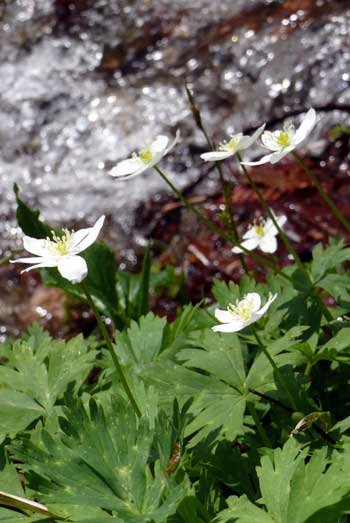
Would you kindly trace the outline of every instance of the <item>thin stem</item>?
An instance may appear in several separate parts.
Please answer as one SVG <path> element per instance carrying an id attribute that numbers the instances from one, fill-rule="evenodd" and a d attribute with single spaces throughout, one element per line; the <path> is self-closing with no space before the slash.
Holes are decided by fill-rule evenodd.
<path id="1" fill-rule="evenodd" d="M 227 234 L 219 228 L 208 219 L 190 203 L 187 199 L 174 185 L 161 170 L 156 164 L 153 168 L 154 168 L 161 177 L 174 193 L 191 212 L 195 214 L 200 221 L 207 226 L 210 230 L 214 232 L 223 239 L 228 242 L 232 244 L 241 248 L 245 253 L 250 255 L 253 258 L 259 263 L 267 267 L 276 272 L 289 281 L 293 281 L 291 277 L 275 267 L 270 261 L 258 255 L 252 251 L 249 251 Z"/>
<path id="2" fill-rule="evenodd" d="M 238 234 L 232 210 L 231 199 L 230 200 L 231 193 L 226 184 L 220 162 L 216 161 L 215 166 L 218 172 L 224 196 L 225 202 L 225 207 L 227 211 L 229 219 L 231 230 L 232 228 L 233 238 L 238 242 Z M 209 136 L 202 121 L 201 114 L 195 102 L 193 94 L 190 88 L 185 83 L 185 88 L 188 99 L 193 117 L 198 128 L 203 134 L 208 145 L 209 149 L 214 150 L 214 145 Z M 244 256 L 241 252 L 239 256 L 242 267 L 245 273 L 248 274 L 248 269 L 244 257 Z"/>
<path id="3" fill-rule="evenodd" d="M 259 392 L 253 389 L 249 389 L 249 392 L 275 405 L 280 407 L 286 411 L 290 413 L 291 413 L 295 412 L 290 407 L 286 405 L 282 402 L 265 394 Z M 313 424 L 312 428 L 319 434 L 329 443 L 333 445 L 337 443 L 335 439 L 327 433 L 316 424 Z"/>
<path id="4" fill-rule="evenodd" d="M 297 407 L 292 394 L 291 394 L 283 376 L 280 370 L 277 366 L 272 357 L 258 335 L 254 326 L 252 326 L 252 331 L 255 338 L 261 350 L 264 354 L 268 360 L 276 374 L 282 386 L 285 391 L 287 396 L 289 399 L 290 403 L 294 410 L 297 410 Z"/>
<path id="5" fill-rule="evenodd" d="M 297 152 L 293 151 L 291 153 L 294 158 L 300 166 L 309 177 L 323 199 L 328 206 L 347 231 L 350 232 L 350 225 L 346 218 L 327 194 L 322 187 L 316 176 L 299 155 Z"/>
<path id="6" fill-rule="evenodd" d="M 263 426 L 260 421 L 259 417 L 253 404 L 251 403 L 247 403 L 247 407 L 256 425 L 257 430 L 264 445 L 271 448 L 273 446 Z"/>
<path id="7" fill-rule="evenodd" d="M 274 405 L 278 406 L 290 413 L 294 413 L 294 410 L 279 400 L 271 397 L 265 394 L 250 388 L 247 390 L 253 394 L 273 404 Z"/>
<path id="8" fill-rule="evenodd" d="M 84 282 L 81 282 L 80 284 L 86 296 L 88 302 L 95 315 L 99 328 L 104 338 L 106 344 L 109 350 L 118 375 L 124 389 L 128 397 L 137 416 L 141 418 L 141 412 L 134 397 L 128 384 L 123 371 L 117 355 L 114 349 L 105 325 L 103 322 L 101 317 Z"/>
<path id="9" fill-rule="evenodd" d="M 242 163 L 242 158 L 238 150 L 236 155 L 245 175 L 256 194 L 263 208 L 268 215 L 271 220 L 276 228 L 281 238 L 287 249 L 293 257 L 298 266 L 302 271 L 304 273 L 308 274 L 307 270 L 302 263 L 298 255 L 286 236 L 283 230 L 279 225 L 274 215 L 258 187 L 246 168 Z"/>
<path id="10" fill-rule="evenodd" d="M 333 321 L 333 317 L 327 306 L 324 304 L 322 299 L 316 292 L 318 291 L 315 289 L 313 289 L 311 296 L 318 304 L 321 309 L 322 310 L 325 317 L 328 322 L 332 322 Z"/>
<path id="11" fill-rule="evenodd" d="M 240 154 L 238 151 L 236 155 L 247 178 L 253 189 L 256 193 L 261 204 L 268 215 L 272 221 L 278 232 L 288 251 L 292 254 L 299 269 L 302 271 L 311 287 L 312 287 L 312 283 L 309 272 L 305 266 L 301 261 L 295 250 L 289 241 L 285 234 L 283 230 L 279 225 L 273 213 L 270 209 L 268 205 L 261 192 L 257 186 L 254 180 L 249 174 L 245 166 L 241 163 L 242 159 Z M 333 320 L 332 316 L 326 306 L 319 297 L 313 291 L 310 296 L 316 301 L 323 311 L 323 313 L 328 322 Z"/>

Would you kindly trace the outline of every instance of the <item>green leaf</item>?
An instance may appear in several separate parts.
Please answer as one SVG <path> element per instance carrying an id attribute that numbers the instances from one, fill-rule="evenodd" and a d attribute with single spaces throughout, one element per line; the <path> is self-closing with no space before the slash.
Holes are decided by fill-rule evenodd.
<path id="1" fill-rule="evenodd" d="M 138 317 L 142 315 L 146 315 L 149 310 L 149 297 L 150 277 L 151 265 L 150 244 L 148 244 L 144 257 L 139 291 L 138 292 L 136 302 L 138 306 Z"/>
<path id="2" fill-rule="evenodd" d="M 27 439 L 23 439 L 12 446 L 15 457 L 22 462 L 29 487 L 35 488 L 39 499 L 46 504 L 58 504 L 66 507 L 64 515 L 75 521 L 81 521 L 70 510 L 70 506 L 81 507 L 81 512 L 87 514 L 87 509 L 111 511 L 110 519 L 117 517 L 125 523 L 164 523 L 170 515 L 174 514 L 178 505 L 191 492 L 185 478 L 179 484 L 173 476 L 166 477 L 157 459 L 151 452 L 152 448 L 157 448 L 153 432 L 145 418 L 138 420 L 129 405 L 121 399 L 111 397 L 104 407 L 91 400 L 88 410 L 84 408 L 81 402 L 71 403 L 68 408 L 64 408 L 65 417 L 61 421 L 61 428 L 64 434 L 58 434 L 53 437 L 45 431 L 41 431 L 41 442 L 37 445 Z M 163 423 L 162 438 L 171 433 L 171 426 Z"/>
<path id="3" fill-rule="evenodd" d="M 307 450 L 302 450 L 295 438 L 290 437 L 282 449 L 276 449 L 270 454 L 262 457 L 260 466 L 257 470 L 262 497 L 259 503 L 265 506 L 265 510 L 254 505 L 245 497 L 230 499 L 230 508 L 220 513 L 219 523 L 230 522 L 230 518 L 238 523 L 264 522 L 269 523 L 306 523 L 335 522 L 339 521 L 340 516 L 348 512 L 350 508 L 350 471 L 344 462 L 340 459 L 330 464 L 327 447 L 314 451 L 311 459 L 306 462 Z"/>
<path id="4" fill-rule="evenodd" d="M 349 272 L 344 274 L 328 274 L 319 281 L 317 285 L 321 288 L 325 290 L 329 295 L 334 297 L 337 301 L 342 300 L 347 301 L 347 309 L 349 308 L 348 305 L 350 301 L 350 293 Z"/>
<path id="5" fill-rule="evenodd" d="M 286 365 L 295 366 L 302 363 L 304 360 L 303 356 L 297 350 L 297 343 L 296 339 L 305 331 L 305 326 L 299 326 L 291 329 L 283 336 L 273 342 L 268 343 L 266 347 L 279 369 Z M 255 358 L 248 374 L 246 382 L 248 388 L 254 389 L 260 392 L 265 392 L 275 390 L 277 385 L 275 376 L 271 365 L 262 351 Z"/>
<path id="6" fill-rule="evenodd" d="M 14 184 L 14 190 L 16 198 L 17 205 L 16 216 L 18 224 L 22 230 L 25 234 L 32 237 L 41 239 L 42 238 L 51 237 L 52 230 L 49 226 L 39 219 L 40 211 L 31 209 L 23 202 L 19 196 L 19 189 L 17 185 L 18 184 Z"/>
<path id="7" fill-rule="evenodd" d="M 192 435 L 191 446 L 195 445 L 214 431 L 225 434 L 226 438 L 233 439 L 243 432 L 243 417 L 245 409 L 246 390 L 244 385 L 245 374 L 242 350 L 238 338 L 235 334 L 221 336 L 207 329 L 196 337 L 192 337 L 191 342 L 197 347 L 180 350 L 177 357 L 187 368 L 166 361 L 150 366 L 143 375 L 144 379 L 156 387 L 162 401 L 170 403 L 175 396 L 184 402 L 193 396 L 193 402 L 189 411 L 195 416 L 186 429 L 186 435 Z"/>
<path id="8" fill-rule="evenodd" d="M 327 343 L 323 345 L 319 348 L 321 353 L 325 351 L 334 349 L 337 351 L 344 351 L 350 348 L 350 328 L 348 327 L 339 330 Z"/>
<path id="9" fill-rule="evenodd" d="M 116 262 L 115 257 L 111 250 L 104 244 L 100 242 L 92 245 L 87 250 L 80 254 L 86 261 L 88 268 L 88 274 L 84 282 L 98 309 L 104 314 L 112 318 L 119 327 L 123 324 L 119 316 L 118 299 L 116 288 L 114 283 L 116 278 Z M 42 282 L 48 287 L 57 287 L 72 295 L 77 297 L 83 301 L 87 301 L 85 294 L 80 285 L 72 283 L 62 277 L 56 268 L 52 269 L 41 269 Z"/>
<path id="10" fill-rule="evenodd" d="M 350 260 L 350 248 L 344 248 L 343 240 L 339 240 L 323 249 L 322 244 L 317 244 L 314 248 L 312 253 L 313 257 L 313 260 L 311 264 L 311 274 L 315 282 L 318 281 L 325 276 L 326 273 L 337 268 L 346 260 Z"/>
<path id="11" fill-rule="evenodd" d="M 40 507 L 33 505 L 32 501 L 24 497 L 25 495 L 16 469 L 13 464 L 6 464 L 0 472 L 0 483 L 1 487 L 0 496 L 0 505 L 4 505 L 0 509 L 0 521 L 6 523 L 14 522 L 18 523 L 25 522 L 29 523 L 35 521 L 48 522 L 48 513 L 44 510 L 40 511 Z M 33 515 L 28 516 L 17 511 L 22 510 L 28 511 L 28 514 L 38 513 L 47 515 L 43 516 Z"/>
<path id="12" fill-rule="evenodd" d="M 214 523 L 276 523 L 281 521 L 276 519 L 259 508 L 250 501 L 244 494 L 242 497 L 231 496 L 227 501 L 229 508 L 224 510 L 218 514 L 217 518 L 215 518 Z"/>
<path id="13" fill-rule="evenodd" d="M 36 324 L 29 329 L 30 336 L 26 339 L 19 340 L 7 346 L 4 355 L 7 359 L 6 365 L 0 366 L 0 399 L 1 435 L 14 434 L 26 428 L 34 421 L 40 417 L 50 415 L 57 401 L 62 398 L 71 383 L 75 383 L 75 392 L 84 383 L 95 362 L 95 351 L 91 350 L 81 336 L 76 337 L 67 342 L 62 340 L 54 341 Z"/>
<path id="14" fill-rule="evenodd" d="M 163 336 L 165 327 L 167 323 L 165 319 L 157 317 L 151 312 L 145 316 L 140 317 L 139 322 L 132 321 L 129 328 L 125 331 L 117 333 L 116 337 L 118 349 L 124 363 L 134 362 L 134 371 L 139 367 L 142 372 L 142 365 L 147 364 L 156 360 L 163 347 Z"/>
<path id="15" fill-rule="evenodd" d="M 34 421 L 45 414 L 45 410 L 35 401 L 22 392 L 0 388 L 0 417 L 1 421 L 0 436 L 0 442 L 8 435 L 14 435 L 18 432 L 24 429 Z"/>

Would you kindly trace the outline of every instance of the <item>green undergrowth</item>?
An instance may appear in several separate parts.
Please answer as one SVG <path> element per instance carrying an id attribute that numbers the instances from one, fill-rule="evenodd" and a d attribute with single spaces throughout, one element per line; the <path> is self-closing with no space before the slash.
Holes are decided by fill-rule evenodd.
<path id="1" fill-rule="evenodd" d="M 16 341 L 8 340 L 0 347 L 0 523 L 65 521 L 87 523 L 341 523 L 350 522 L 350 386 L 350 284 L 348 265 L 350 250 L 339 240 L 331 240 L 328 246 L 316 245 L 311 262 L 305 265 L 310 276 L 307 280 L 299 268 L 292 264 L 260 284 L 246 275 L 238 285 L 217 280 L 213 282 L 214 305 L 185 304 L 179 308 L 174 323 L 149 312 L 149 292 L 160 284 L 152 274 L 148 251 L 140 275 L 117 272 L 113 253 L 103 243 L 97 243 L 83 253 L 90 270 L 85 283 L 99 311 L 114 321 L 113 344 L 142 415 L 138 417 L 133 411 L 114 368 L 110 352 L 97 338 L 78 336 L 68 341 L 54 340 L 36 323 Z M 255 325 L 256 333 L 276 365 L 273 369 L 250 326 L 237 333 L 214 333 L 215 307 L 225 308 L 250 292 L 258 292 L 266 300 L 270 292 L 278 295 L 266 314 Z M 18 221 L 25 233 L 41 238 L 50 230 L 18 197 Z M 55 269 L 42 269 L 41 273 L 44 284 L 58 287 L 84 300 L 80 287 L 64 280 Z M 44 509 L 13 499 L 10 495 L 44 504 Z M 173 278 L 163 274 L 163 281 L 174 283 Z M 326 313 L 324 304 L 332 302 Z"/>

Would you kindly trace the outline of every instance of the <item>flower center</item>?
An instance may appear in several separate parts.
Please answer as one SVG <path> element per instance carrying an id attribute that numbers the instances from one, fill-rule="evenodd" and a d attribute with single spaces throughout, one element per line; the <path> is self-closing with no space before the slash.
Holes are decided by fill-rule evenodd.
<path id="1" fill-rule="evenodd" d="M 291 146 L 291 136 L 289 132 L 285 131 L 281 131 L 276 138 L 276 141 L 279 146 L 283 148 L 288 147 L 290 144 Z"/>
<path id="2" fill-rule="evenodd" d="M 264 227 L 265 223 L 262 222 L 254 226 L 255 231 L 258 236 L 263 237 L 265 235 L 265 231 Z"/>
<path id="3" fill-rule="evenodd" d="M 252 301 L 245 297 L 241 301 L 237 300 L 235 305 L 230 303 L 228 306 L 228 311 L 233 315 L 235 319 L 243 321 L 248 321 L 251 317 L 254 312 L 254 306 Z"/>
<path id="4" fill-rule="evenodd" d="M 221 151 L 226 152 L 230 152 L 234 150 L 237 146 L 240 140 L 240 136 L 242 135 L 232 135 L 230 140 L 228 141 L 229 142 L 225 141 L 220 144 L 218 149 Z"/>
<path id="5" fill-rule="evenodd" d="M 153 154 L 151 150 L 149 149 L 144 149 L 146 150 L 141 150 L 139 153 L 139 158 L 144 162 L 142 163 L 148 164 L 152 161 L 153 157 Z"/>
<path id="6" fill-rule="evenodd" d="M 47 244 L 46 245 L 47 249 L 53 254 L 57 254 L 61 256 L 66 255 L 70 253 L 72 249 L 72 243 L 73 233 L 66 229 L 64 229 L 64 234 L 61 236 L 57 236 L 54 231 L 51 231 L 52 235 L 52 239 L 48 238 L 46 240 Z"/>

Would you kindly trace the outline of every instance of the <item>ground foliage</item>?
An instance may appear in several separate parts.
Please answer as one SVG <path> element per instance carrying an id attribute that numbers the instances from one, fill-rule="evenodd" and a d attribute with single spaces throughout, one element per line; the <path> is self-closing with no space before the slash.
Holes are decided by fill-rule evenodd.
<path id="1" fill-rule="evenodd" d="M 339 240 L 332 240 L 328 246 L 316 246 L 307 268 L 311 279 L 293 264 L 259 284 L 246 275 L 238 285 L 216 280 L 212 286 L 216 304 L 188 304 L 179 308 L 176 320 L 170 323 L 149 311 L 148 297 L 151 284 L 149 252 L 146 256 L 142 273 L 136 276 L 116 272 L 113 255 L 106 245 L 98 243 L 83 253 L 90 269 L 86 284 L 99 311 L 115 321 L 114 346 L 143 416 L 138 418 L 128 402 L 117 376 L 108 349 L 93 337 L 86 340 L 79 336 L 67 341 L 54 340 L 35 323 L 19 340 L 6 342 L 1 346 L 0 387 L 0 483 L 2 492 L 46 504 L 51 516 L 18 504 L 12 507 L 0 497 L 0 521 L 11 523 L 61 521 L 99 523 L 112 521 L 129 523 L 344 523 L 349 521 L 350 508 L 349 367 L 350 362 L 349 269 L 350 249 Z M 213 332 L 215 306 L 225 307 L 253 290 L 266 299 L 270 291 L 279 294 L 267 313 L 256 325 L 258 336 L 275 362 L 278 372 L 269 363 L 250 327 L 240 332 L 228 334 Z M 51 229 L 39 220 L 39 214 L 24 205 L 17 192 L 19 224 L 27 234 L 45 238 Z M 83 299 L 80 287 L 65 282 L 54 269 L 44 269 L 41 276 L 47 285 L 59 287 Z M 322 304 L 325 296 L 333 298 L 335 306 L 329 309 L 327 318 Z M 97 380 L 87 378 L 93 372 Z"/>

